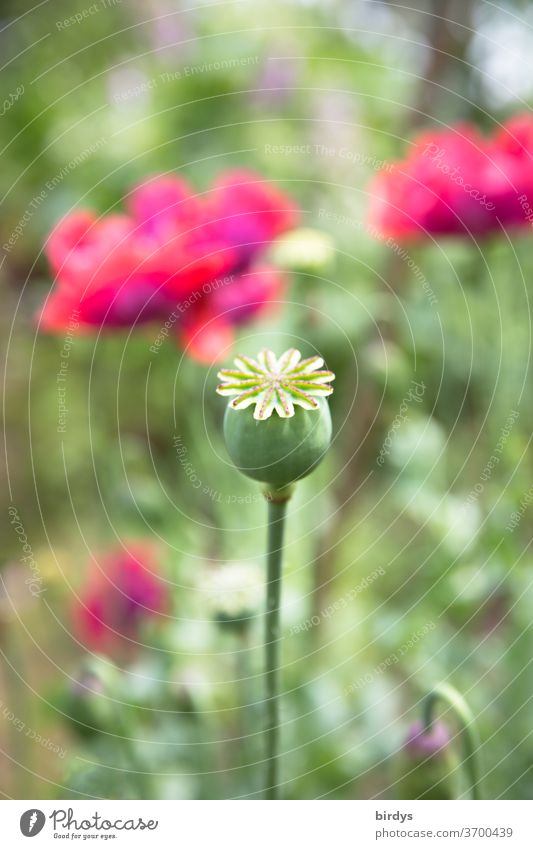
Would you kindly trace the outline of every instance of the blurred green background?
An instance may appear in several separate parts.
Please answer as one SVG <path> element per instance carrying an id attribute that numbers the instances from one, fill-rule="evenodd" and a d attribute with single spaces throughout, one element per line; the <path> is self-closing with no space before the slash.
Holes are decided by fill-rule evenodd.
<path id="1" fill-rule="evenodd" d="M 334 245 L 332 261 L 294 270 L 284 311 L 243 330 L 240 347 L 251 354 L 265 343 L 279 352 L 295 343 L 305 354 L 318 349 L 338 376 L 332 406 L 336 433 L 333 449 L 316 474 L 301 484 L 291 508 L 283 608 L 283 794 L 290 798 L 396 798 L 402 791 L 398 751 L 426 689 L 445 678 L 464 694 L 478 718 L 488 798 L 530 798 L 533 791 L 531 724 L 531 507 L 512 531 L 506 526 L 531 488 L 530 294 L 533 257 L 531 231 L 481 242 L 453 239 L 408 246 L 405 257 L 366 231 L 370 184 L 383 162 L 402 156 L 417 129 L 471 119 L 484 130 L 527 107 L 531 97 L 531 8 L 527 3 L 443 2 L 411 3 L 276 0 L 188 4 L 172 0 L 22 4 L 5 0 L 0 7 L 3 90 L 0 245 L 26 215 L 20 238 L 1 263 L 5 443 L 2 459 L 2 577 L 0 604 L 0 793 L 13 798 L 134 797 L 142 793 L 128 770 L 153 773 L 149 792 L 156 798 L 254 797 L 260 786 L 261 621 L 258 615 L 244 637 L 212 621 L 201 576 L 234 560 L 262 564 L 265 511 L 255 489 L 228 464 L 221 435 L 222 399 L 215 396 L 216 372 L 186 360 L 172 343 L 151 355 L 152 330 L 75 339 L 69 360 L 66 433 L 57 434 L 57 375 L 64 339 L 36 334 L 34 315 L 52 283 L 41 248 L 56 219 L 74 206 L 119 209 L 123 195 L 147 174 L 177 170 L 202 189 L 221 169 L 245 165 L 258 170 L 294 197 L 302 210 L 302 225 L 330 234 Z M 156 540 L 172 593 L 172 615 L 152 627 L 150 646 L 119 672 L 99 660 L 91 670 L 102 696 L 72 695 L 87 659 L 75 635 L 75 602 L 92 554 L 131 537 Z M 17 510 L 47 591 L 32 599 L 25 582 L 29 574 L 7 509 Z M 376 460 L 414 380 L 424 386 L 420 401 L 410 401 L 382 465 Z M 179 435 L 203 489 L 195 489 L 174 448 Z M 483 473 L 507 428 L 495 468 Z M 81 718 L 98 731 L 82 734 L 73 720 Z M 17 720 L 50 744 L 17 730 Z M 410 648 L 381 668 L 406 642 Z M 118 699 L 120 722 L 108 708 Z"/>

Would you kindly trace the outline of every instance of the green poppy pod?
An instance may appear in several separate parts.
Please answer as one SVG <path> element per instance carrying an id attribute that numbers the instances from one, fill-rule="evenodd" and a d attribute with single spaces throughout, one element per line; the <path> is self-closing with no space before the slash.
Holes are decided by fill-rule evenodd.
<path id="1" fill-rule="evenodd" d="M 264 421 L 255 420 L 250 411 L 240 411 L 227 407 L 224 420 L 224 434 L 229 455 L 236 466 L 242 473 L 256 480 L 281 488 L 301 479 L 311 473 L 321 461 L 330 444 L 332 431 L 331 417 L 327 401 L 320 398 L 318 410 L 297 409 L 291 418 L 282 418 L 275 415 Z"/>
<path id="2" fill-rule="evenodd" d="M 222 370 L 218 375 L 223 382 L 217 388 L 218 394 L 235 396 L 227 407 L 224 422 L 224 434 L 229 455 L 239 470 L 248 476 L 280 490 L 310 474 L 322 459 L 330 444 L 332 432 L 331 416 L 326 398 L 333 391 L 329 383 L 335 378 L 332 372 L 321 370 L 324 361 L 317 356 L 302 360 L 297 349 L 289 349 L 279 359 L 269 350 L 262 351 L 256 359 L 241 356 L 235 359 L 237 370 Z"/>

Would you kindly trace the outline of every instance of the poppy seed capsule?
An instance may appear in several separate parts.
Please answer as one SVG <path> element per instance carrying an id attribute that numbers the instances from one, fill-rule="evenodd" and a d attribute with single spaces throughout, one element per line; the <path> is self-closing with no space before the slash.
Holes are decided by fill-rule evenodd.
<path id="1" fill-rule="evenodd" d="M 224 422 L 224 432 L 227 448 L 231 458 L 239 470 L 249 477 L 268 484 L 279 490 L 306 476 L 318 465 L 328 448 L 331 440 L 332 426 L 328 404 L 325 397 L 333 391 L 329 384 L 334 378 L 333 373 L 322 369 L 323 360 L 316 356 L 301 361 L 300 351 L 289 349 L 278 359 L 270 350 L 261 351 L 256 359 L 241 356 L 235 359 L 237 370 L 222 370 L 218 375 L 223 382 L 217 388 L 218 394 L 235 396 L 227 407 Z M 254 405 L 253 415 L 250 409 Z"/>
<path id="2" fill-rule="evenodd" d="M 253 479 L 281 488 L 301 479 L 311 473 L 320 462 L 331 442 L 332 425 L 328 402 L 324 399 L 320 399 L 318 410 L 309 411 L 299 408 L 291 419 L 272 416 L 264 422 L 253 418 L 251 411 L 241 412 L 227 407 L 224 422 L 224 434 L 229 455 L 239 470 Z"/>

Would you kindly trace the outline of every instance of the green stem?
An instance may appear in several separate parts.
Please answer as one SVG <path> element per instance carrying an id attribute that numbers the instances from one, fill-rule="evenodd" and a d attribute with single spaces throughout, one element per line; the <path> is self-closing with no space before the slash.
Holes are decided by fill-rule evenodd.
<path id="1" fill-rule="evenodd" d="M 152 799 L 152 787 L 150 774 L 145 771 L 145 766 L 138 755 L 135 745 L 135 741 L 130 735 L 128 725 L 124 718 L 120 707 L 115 711 L 117 726 L 117 738 L 122 746 L 126 761 L 130 768 L 129 777 L 133 777 L 140 800 L 148 799 Z"/>
<path id="2" fill-rule="evenodd" d="M 243 624 L 237 635 L 236 645 L 234 654 L 235 660 L 235 674 L 238 690 L 238 736 L 239 740 L 238 747 L 238 764 L 245 781 L 249 785 L 248 776 L 249 766 L 252 761 L 248 754 L 248 750 L 250 743 L 251 734 L 249 726 L 249 713 L 252 700 L 249 686 L 250 682 L 249 651 L 249 631 L 247 623 Z"/>
<path id="3" fill-rule="evenodd" d="M 139 799 L 152 799 L 152 785 L 150 773 L 146 773 L 144 764 L 136 749 L 135 740 L 131 735 L 130 728 L 135 727 L 128 720 L 129 708 L 118 700 L 120 695 L 125 688 L 123 680 L 124 674 L 116 667 L 109 665 L 107 669 L 107 675 L 105 681 L 111 714 L 115 723 L 116 733 L 116 739 L 121 747 L 125 762 L 125 771 L 128 770 L 128 776 L 136 786 Z"/>
<path id="4" fill-rule="evenodd" d="M 268 509 L 267 566 L 267 593 L 265 627 L 265 654 L 266 664 L 265 668 L 266 752 L 266 768 L 265 799 L 279 799 L 279 667 L 280 645 L 280 609 L 283 544 L 287 503 L 290 497 L 290 491 L 285 489 L 267 493 Z"/>
<path id="5" fill-rule="evenodd" d="M 473 715 L 468 705 L 462 695 L 450 685 L 445 683 L 439 683 L 424 697 L 423 708 L 423 719 L 426 731 L 430 731 L 434 721 L 436 704 L 440 701 L 444 702 L 452 712 L 460 725 L 463 749 L 463 758 L 461 764 L 468 779 L 471 798 L 475 800 L 481 799 L 481 773 L 479 752 L 481 745 Z"/>

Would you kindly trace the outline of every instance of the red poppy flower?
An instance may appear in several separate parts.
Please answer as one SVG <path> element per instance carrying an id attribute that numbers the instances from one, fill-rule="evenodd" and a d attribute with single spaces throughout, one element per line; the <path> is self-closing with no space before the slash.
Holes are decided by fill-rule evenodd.
<path id="1" fill-rule="evenodd" d="M 459 234 L 483 235 L 509 227 L 528 227 L 533 219 L 533 116 L 523 115 L 510 120 L 489 138 L 482 137 L 475 128 L 466 124 L 438 132 L 424 132 L 416 138 L 407 159 L 394 163 L 377 176 L 371 190 L 370 225 L 382 235 L 401 240 L 417 236 Z"/>
<path id="2" fill-rule="evenodd" d="M 231 343 L 234 326 L 251 318 L 280 296 L 283 283 L 280 273 L 259 263 L 261 255 L 276 237 L 295 226 L 299 217 L 295 206 L 287 196 L 252 172 L 239 170 L 225 173 L 206 193 L 196 195 L 184 180 L 176 176 L 160 176 L 150 179 L 134 189 L 127 200 L 127 214 L 114 214 L 99 218 L 91 212 L 79 211 L 67 215 L 57 226 L 48 239 L 46 252 L 55 277 L 55 285 L 42 310 L 40 317 L 41 327 L 52 332 L 64 332 L 77 323 L 81 330 L 128 327 L 151 321 L 172 322 L 179 337 L 193 356 L 211 361 L 213 350 L 220 354 L 220 338 L 227 345 Z"/>
<path id="3" fill-rule="evenodd" d="M 141 638 L 141 629 L 144 622 L 157 616 L 168 609 L 168 595 L 166 586 L 157 572 L 157 559 L 154 550 L 146 544 L 136 543 L 110 552 L 101 560 L 91 576 L 76 605 L 74 616 L 75 624 L 85 645 L 93 651 L 113 654 L 123 649 L 130 653 L 135 650 L 135 645 Z"/>

